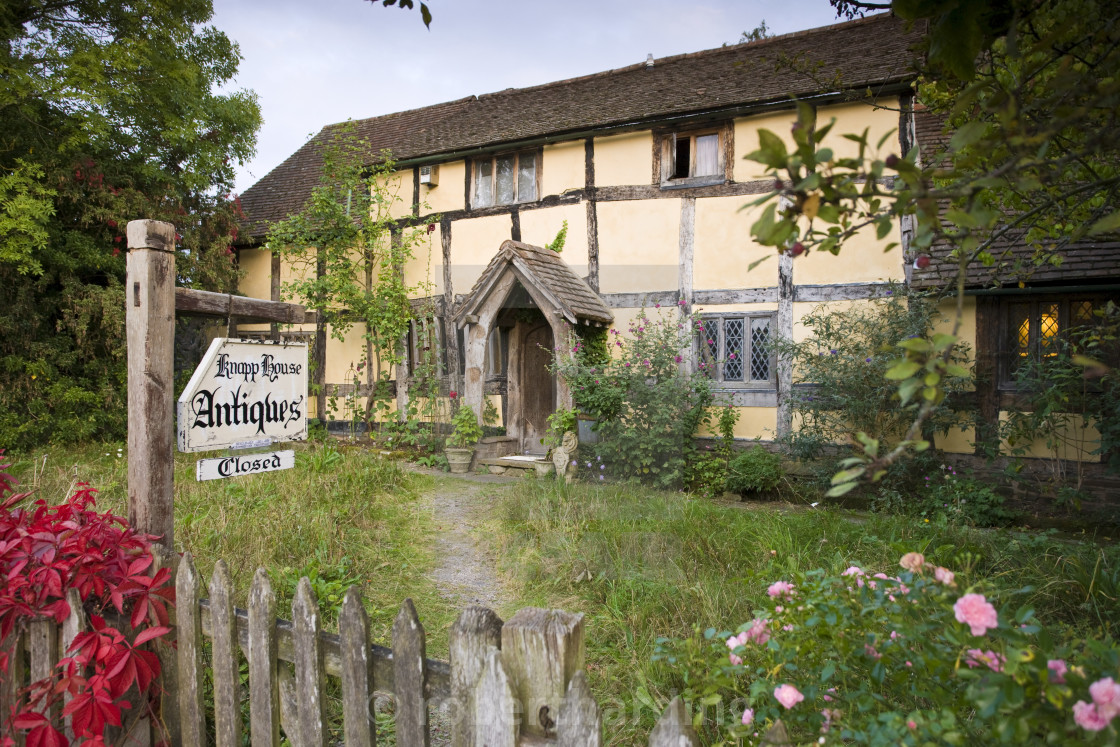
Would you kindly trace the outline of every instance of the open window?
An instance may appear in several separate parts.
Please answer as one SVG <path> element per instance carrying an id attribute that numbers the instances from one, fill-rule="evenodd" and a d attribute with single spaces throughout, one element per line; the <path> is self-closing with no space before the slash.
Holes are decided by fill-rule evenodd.
<path id="1" fill-rule="evenodd" d="M 727 154 L 732 134 L 730 125 L 713 128 L 660 133 L 655 139 L 655 158 L 660 159 L 660 170 L 661 188 L 666 189 L 694 186 L 704 186 L 722 183 L 730 178 Z"/>
<path id="2" fill-rule="evenodd" d="M 540 158 L 540 153 L 534 150 L 515 153 L 509 153 L 475 159 L 474 164 L 474 187 L 472 193 L 472 207 L 485 207 L 534 201 L 538 199 L 538 185 Z"/>

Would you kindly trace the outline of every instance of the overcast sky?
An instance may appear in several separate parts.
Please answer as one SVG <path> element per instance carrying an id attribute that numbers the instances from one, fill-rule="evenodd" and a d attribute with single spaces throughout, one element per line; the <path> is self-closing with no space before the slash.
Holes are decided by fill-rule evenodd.
<path id="1" fill-rule="evenodd" d="M 775 35 L 839 22 L 827 0 L 477 0 L 428 0 L 434 17 L 430 30 L 424 28 L 418 13 L 363 0 L 214 0 L 214 24 L 240 45 L 243 58 L 235 87 L 253 90 L 258 94 L 264 119 L 255 159 L 239 168 L 236 189 L 241 193 L 279 164 L 326 124 L 375 116 L 506 89 L 540 84 L 643 62 L 650 52 L 657 58 L 737 43 L 741 34 L 765 22 Z"/>

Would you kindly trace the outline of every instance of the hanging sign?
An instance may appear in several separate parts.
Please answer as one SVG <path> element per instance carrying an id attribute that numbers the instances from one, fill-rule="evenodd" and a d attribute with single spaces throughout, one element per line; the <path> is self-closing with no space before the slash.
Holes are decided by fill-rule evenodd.
<path id="1" fill-rule="evenodd" d="M 275 343 L 218 338 L 214 340 L 178 401 L 177 410 L 178 449 L 183 453 L 217 449 L 267 445 L 274 442 L 304 440 L 307 436 L 307 345 L 303 343 Z"/>
<path id="2" fill-rule="evenodd" d="M 276 452 L 251 454 L 199 460 L 196 466 L 196 476 L 198 481 L 203 481 L 294 468 L 295 460 L 295 452 L 290 450 Z"/>

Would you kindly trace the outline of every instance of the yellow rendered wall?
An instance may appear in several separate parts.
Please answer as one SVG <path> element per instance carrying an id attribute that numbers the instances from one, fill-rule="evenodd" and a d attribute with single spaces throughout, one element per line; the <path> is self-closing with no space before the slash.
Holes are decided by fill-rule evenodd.
<path id="1" fill-rule="evenodd" d="M 834 313 L 843 311 L 851 307 L 855 303 L 867 303 L 864 301 L 836 301 L 827 303 L 805 302 L 793 304 L 793 341 L 802 342 L 813 336 L 813 329 L 805 325 L 802 320 L 805 315 L 817 312 L 819 308 L 821 313 Z M 874 351 L 867 353 L 871 355 Z"/>
<path id="2" fill-rule="evenodd" d="M 464 199 L 465 179 L 465 162 L 460 160 L 438 165 L 439 173 L 438 177 L 439 183 L 435 188 L 422 184 L 420 188 L 421 212 L 436 214 L 465 209 Z"/>
<path id="3" fill-rule="evenodd" d="M 694 242 L 693 281 L 694 289 L 727 289 L 777 286 L 778 261 L 775 248 L 758 246 L 751 238 L 749 228 L 755 218 L 747 211 L 740 212 L 740 208 L 750 200 L 745 197 L 698 198 L 696 205 Z M 770 256 L 752 270 L 747 270 L 751 263 L 766 256 Z"/>
<path id="4" fill-rule="evenodd" d="M 443 288 L 442 240 L 440 227 L 437 223 L 435 228 L 426 241 L 422 242 L 414 248 L 413 257 L 405 264 L 404 279 L 407 286 L 414 289 L 410 295 L 414 297 L 425 297 L 435 295 L 442 295 Z"/>
<path id="5" fill-rule="evenodd" d="M 540 247 L 554 240 L 562 225 L 564 220 L 568 220 L 568 230 L 561 258 L 581 277 L 587 277 L 588 254 L 586 206 L 582 203 L 520 212 L 520 222 L 522 242 Z"/>
<path id="6" fill-rule="evenodd" d="M 402 218 L 411 214 L 412 208 L 413 169 L 402 169 L 384 178 L 384 185 L 390 202 L 389 213 L 392 218 Z"/>
<path id="7" fill-rule="evenodd" d="M 681 202 L 677 199 L 658 199 L 643 201 L 600 202 L 597 206 L 599 234 L 600 293 L 672 290 L 678 287 L 679 267 L 679 233 Z"/>
<path id="8" fill-rule="evenodd" d="M 946 434 L 935 434 L 934 443 L 936 448 L 946 452 L 953 453 L 970 454 L 974 452 L 975 432 L 975 427 L 953 428 Z"/>
<path id="9" fill-rule="evenodd" d="M 653 138 L 649 131 L 594 138 L 595 171 L 595 186 L 643 185 L 652 183 L 652 156 Z"/>
<path id="10" fill-rule="evenodd" d="M 857 156 L 859 146 L 841 136 L 844 134 L 861 134 L 865 128 L 869 128 L 869 145 L 872 150 L 880 138 L 892 130 L 896 130 L 883 146 L 882 156 L 898 152 L 898 99 L 893 97 L 879 101 L 885 108 L 880 110 L 866 103 L 839 104 L 820 107 L 817 113 L 817 127 L 825 126 L 835 117 L 836 124 L 820 144 L 832 148 L 836 157 Z M 759 148 L 758 129 L 768 129 L 784 142 L 788 152 L 795 148 L 791 129 L 796 119 L 796 110 L 791 109 L 737 119 L 734 123 L 735 151 L 734 180 L 749 181 L 764 178 L 765 167 L 761 164 L 743 159 L 745 155 Z"/>
<path id="11" fill-rule="evenodd" d="M 775 436 L 777 428 L 777 407 L 736 407 L 739 417 L 733 432 L 736 439 L 753 440 L 772 440 Z M 717 410 L 713 408 L 711 425 L 700 430 L 697 435 L 702 437 L 719 435 L 716 429 Z M 718 392 L 716 396 L 717 403 L 721 396 Z"/>
<path id="12" fill-rule="evenodd" d="M 1056 458 L 1094 463 L 1100 462 L 1100 455 L 1090 453 L 1100 446 L 1100 433 L 1092 422 L 1083 426 L 1083 418 L 1076 414 L 1071 414 L 1063 427 L 1059 429 L 1058 442 L 1052 450 L 1042 438 L 1028 445 L 1017 444 L 1014 448 L 1005 441 L 1001 445 L 1001 452 L 1008 455 L 1018 453 L 1025 457 L 1047 458 Z M 1002 410 L 999 415 L 1001 426 L 1008 418 L 1008 413 Z"/>
<path id="13" fill-rule="evenodd" d="M 455 294 L 467 294 L 486 266 L 497 252 L 504 241 L 511 238 L 512 220 L 510 215 L 498 215 L 455 221 L 452 225 L 451 260 L 452 289 Z"/>
<path id="14" fill-rule="evenodd" d="M 976 298 L 970 296 L 963 299 L 963 312 L 958 336 L 968 347 L 968 357 L 970 362 L 974 362 L 976 350 Z M 952 332 L 956 311 L 956 304 L 955 299 L 948 299 L 940 304 L 938 308 L 940 317 L 934 325 L 934 332 L 948 334 Z"/>
<path id="15" fill-rule="evenodd" d="M 585 186 L 585 154 L 583 141 L 576 141 L 547 145 L 543 149 L 543 160 L 539 179 L 540 196 L 558 195 L 569 189 L 578 189 Z"/>
<path id="16" fill-rule="evenodd" d="M 897 222 L 888 236 L 882 240 L 878 240 L 872 227 L 866 228 L 845 242 L 838 255 L 817 251 L 794 258 L 793 280 L 795 284 L 829 284 L 871 282 L 894 280 L 899 281 L 904 279 L 901 248 L 897 246 L 886 252 L 882 251 L 887 244 L 902 241 Z"/>
<path id="17" fill-rule="evenodd" d="M 271 252 L 264 249 L 240 249 L 238 262 L 241 273 L 238 285 L 239 290 L 243 295 L 260 299 L 271 299 Z"/>

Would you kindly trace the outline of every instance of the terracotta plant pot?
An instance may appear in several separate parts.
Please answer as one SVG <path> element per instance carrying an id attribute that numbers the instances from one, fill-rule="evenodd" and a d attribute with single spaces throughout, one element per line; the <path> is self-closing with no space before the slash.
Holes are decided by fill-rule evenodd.
<path id="1" fill-rule="evenodd" d="M 465 448 L 446 447 L 445 453 L 450 469 L 451 473 L 460 474 L 468 473 L 473 457 L 474 449 L 469 447 Z"/>

